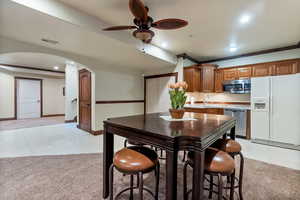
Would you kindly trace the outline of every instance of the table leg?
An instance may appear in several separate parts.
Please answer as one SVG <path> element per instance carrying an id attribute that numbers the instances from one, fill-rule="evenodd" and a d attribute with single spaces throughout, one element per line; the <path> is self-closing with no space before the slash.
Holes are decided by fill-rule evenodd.
<path id="1" fill-rule="evenodd" d="M 166 151 L 166 191 L 166 200 L 176 200 L 177 198 L 177 166 L 178 152 L 176 151 Z"/>
<path id="2" fill-rule="evenodd" d="M 230 138 L 234 140 L 235 140 L 236 136 L 235 131 L 235 125 L 232 129 L 231 127 L 230 134 Z"/>
<path id="3" fill-rule="evenodd" d="M 205 153 L 204 151 L 202 152 L 195 152 L 194 162 L 193 175 L 193 187 L 192 196 L 192 200 L 203 200 L 204 196 L 204 163 Z"/>
<path id="4" fill-rule="evenodd" d="M 103 155 L 103 198 L 107 198 L 109 194 L 109 169 L 113 161 L 114 149 L 114 135 L 110 133 L 107 132 L 105 126 L 104 129 L 104 136 Z"/>

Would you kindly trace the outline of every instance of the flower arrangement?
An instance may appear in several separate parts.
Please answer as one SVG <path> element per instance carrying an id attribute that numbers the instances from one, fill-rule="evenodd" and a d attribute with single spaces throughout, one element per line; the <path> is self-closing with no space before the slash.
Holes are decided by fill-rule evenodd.
<path id="1" fill-rule="evenodd" d="M 186 90 L 188 87 L 187 83 L 183 81 L 184 82 L 178 82 L 174 84 L 169 84 L 169 92 L 171 103 L 172 110 L 171 108 L 170 111 L 172 118 L 174 118 L 179 119 L 177 118 L 182 118 L 184 114 L 184 109 L 183 109 L 186 102 L 187 97 L 186 94 Z"/>

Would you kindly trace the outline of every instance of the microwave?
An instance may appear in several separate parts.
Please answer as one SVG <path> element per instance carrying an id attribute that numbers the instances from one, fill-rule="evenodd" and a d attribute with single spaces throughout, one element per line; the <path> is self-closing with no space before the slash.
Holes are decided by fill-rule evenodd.
<path id="1" fill-rule="evenodd" d="M 249 79 L 243 79 L 241 80 L 236 80 L 224 81 L 223 84 L 223 90 L 224 92 L 228 92 L 234 94 L 243 94 L 250 93 L 251 91 L 251 80 Z"/>

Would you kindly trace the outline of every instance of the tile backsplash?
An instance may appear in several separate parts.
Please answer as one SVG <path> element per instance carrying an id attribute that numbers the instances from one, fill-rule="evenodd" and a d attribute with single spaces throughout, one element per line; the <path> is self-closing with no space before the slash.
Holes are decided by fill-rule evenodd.
<path id="1" fill-rule="evenodd" d="M 221 93 L 206 93 L 195 92 L 191 93 L 187 93 L 188 99 L 187 97 L 187 101 L 200 101 L 217 102 L 250 102 L 250 94 L 239 94 Z"/>

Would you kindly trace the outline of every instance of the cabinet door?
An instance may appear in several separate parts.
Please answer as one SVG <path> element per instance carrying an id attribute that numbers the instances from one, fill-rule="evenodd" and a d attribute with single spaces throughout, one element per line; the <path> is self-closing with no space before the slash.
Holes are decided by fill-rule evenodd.
<path id="1" fill-rule="evenodd" d="M 188 92 L 195 92 L 200 91 L 200 69 L 197 67 L 187 67 L 183 69 L 184 73 L 184 80 L 188 85 L 187 93 Z"/>
<path id="2" fill-rule="evenodd" d="M 252 72 L 251 74 L 252 70 L 251 67 L 239 67 L 241 68 L 237 68 L 237 75 L 238 79 L 247 79 L 251 78 Z"/>
<path id="3" fill-rule="evenodd" d="M 200 78 L 201 84 L 200 82 L 201 88 L 201 92 L 214 92 L 215 74 L 215 66 L 205 66 L 200 68 L 201 72 L 201 76 Z"/>
<path id="4" fill-rule="evenodd" d="M 262 64 L 258 65 L 255 65 L 252 70 L 252 76 L 255 77 L 269 76 L 273 75 L 272 74 L 273 65 L 267 64 Z"/>
<path id="5" fill-rule="evenodd" d="M 223 73 L 223 77 L 224 81 L 231 80 L 235 80 L 237 77 L 237 69 L 235 68 L 231 69 L 224 69 Z"/>
<path id="6" fill-rule="evenodd" d="M 224 92 L 223 91 L 223 83 L 222 85 L 223 79 L 223 70 L 216 70 L 215 73 L 215 92 L 220 93 Z"/>
<path id="7" fill-rule="evenodd" d="M 280 75 L 293 74 L 297 72 L 298 64 L 298 62 L 296 61 L 286 61 L 284 62 L 280 62 L 275 64 L 274 69 L 274 75 Z"/>

